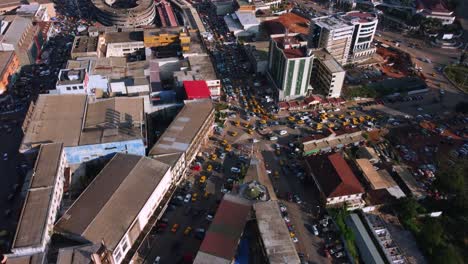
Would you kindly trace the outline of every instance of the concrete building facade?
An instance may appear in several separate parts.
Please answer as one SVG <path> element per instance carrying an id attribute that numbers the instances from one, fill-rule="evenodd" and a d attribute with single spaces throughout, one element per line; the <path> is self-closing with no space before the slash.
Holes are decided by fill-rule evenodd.
<path id="1" fill-rule="evenodd" d="M 315 49 L 322 48 L 329 52 L 340 64 L 344 65 L 348 63 L 348 59 L 352 44 L 354 31 L 354 27 L 351 23 L 347 22 L 336 16 L 332 16 L 328 17 L 323 17 L 311 20 L 309 36 L 309 47 Z"/>
<path id="2" fill-rule="evenodd" d="M 58 221 L 55 227 L 55 231 L 79 242 L 98 244 L 103 243 L 108 251 L 112 256 L 113 263 L 117 264 L 122 263 L 130 249 L 137 240 L 152 216 L 165 202 L 164 197 L 171 185 L 172 177 L 170 166 L 159 161 L 145 157 L 118 153 L 112 159 L 96 177 L 75 202 Z M 87 210 L 88 214 L 82 214 L 83 210 Z"/>
<path id="3" fill-rule="evenodd" d="M 307 48 L 306 41 L 298 34 L 279 34 L 271 36 L 269 52 L 268 73 L 270 77 L 274 82 L 278 90 L 278 97 L 280 101 L 294 99 L 300 97 L 306 96 L 311 88 L 310 81 L 314 57 L 312 51 Z"/>
<path id="4" fill-rule="evenodd" d="M 336 98 L 341 96 L 341 94 L 346 72 L 336 60 L 334 57 L 324 50 L 318 50 L 314 51 L 315 61 L 313 68 L 311 80 L 311 84 L 313 88 L 313 92 L 316 94 L 320 94 L 324 95 L 328 97 Z"/>
<path id="5" fill-rule="evenodd" d="M 52 143 L 50 144 L 45 144 L 40 147 L 31 178 L 29 187 L 18 224 L 12 247 L 13 254 L 17 256 L 23 256 L 36 254 L 45 252 L 49 243 L 57 213 L 60 207 L 65 179 L 64 178 L 64 172 L 66 165 L 66 159 L 63 150 L 63 144 L 59 143 Z"/>
<path id="6" fill-rule="evenodd" d="M 377 27 L 378 23 L 378 19 L 376 14 L 372 13 L 365 12 L 359 11 L 347 12 L 342 18 L 349 21 L 350 23 L 354 25 L 354 30 L 351 48 L 350 52 L 350 56 L 348 60 L 350 63 L 354 63 L 362 61 L 369 59 L 372 55 L 376 53 L 376 48 L 372 44 Z"/>

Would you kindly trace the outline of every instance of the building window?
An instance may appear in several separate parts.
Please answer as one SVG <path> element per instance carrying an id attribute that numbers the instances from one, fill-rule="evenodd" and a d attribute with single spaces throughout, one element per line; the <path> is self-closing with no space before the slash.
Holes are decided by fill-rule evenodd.
<path id="1" fill-rule="evenodd" d="M 71 90 L 71 87 L 66 87 L 66 90 L 69 90 L 67 91 Z"/>
<path id="2" fill-rule="evenodd" d="M 116 262 L 120 262 L 122 255 L 120 251 L 119 250 L 118 254 L 115 255 L 115 258 Z"/>
<path id="3" fill-rule="evenodd" d="M 80 90 L 84 89 L 84 88 L 81 84 L 79 87 Z"/>
<path id="4" fill-rule="evenodd" d="M 77 86 L 73 86 L 73 88 L 72 86 L 73 90 L 77 90 Z"/>
<path id="5" fill-rule="evenodd" d="M 122 246 L 122 251 L 125 252 L 128 247 L 128 243 L 126 239 L 124 239 Z"/>

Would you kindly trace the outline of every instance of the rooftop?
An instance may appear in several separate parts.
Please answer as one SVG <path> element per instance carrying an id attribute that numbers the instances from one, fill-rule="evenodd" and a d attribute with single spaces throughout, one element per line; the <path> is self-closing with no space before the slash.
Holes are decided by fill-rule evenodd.
<path id="1" fill-rule="evenodd" d="M 327 198 L 346 196 L 356 194 L 364 193 L 364 190 L 360 183 L 343 157 L 339 153 L 336 153 L 326 156 L 325 155 L 308 157 L 306 161 L 307 164 L 313 173 L 320 186 L 321 190 Z"/>
<path id="2" fill-rule="evenodd" d="M 26 199 L 22 210 L 12 248 L 29 247 L 33 247 L 40 246 L 44 235 L 47 221 L 50 204 L 53 196 L 55 184 L 61 158 L 63 145 L 60 143 L 54 143 L 50 144 L 45 144 L 41 145 L 36 161 Z"/>
<path id="3" fill-rule="evenodd" d="M 324 50 L 317 50 L 313 52 L 315 56 L 316 59 L 318 60 L 332 73 L 344 72 L 345 71 L 341 66 L 331 54 Z"/>
<path id="4" fill-rule="evenodd" d="M 184 106 L 150 151 L 149 150 L 149 155 L 154 155 L 171 154 L 186 151 L 194 139 L 197 133 L 201 128 L 208 117 L 214 110 L 211 100 L 194 100 L 192 101 L 186 101 Z"/>
<path id="5" fill-rule="evenodd" d="M 209 56 L 190 56 L 188 59 L 190 65 L 191 71 L 195 72 L 196 78 L 198 80 L 215 80 L 219 79 L 217 77 L 210 58 Z"/>
<path id="6" fill-rule="evenodd" d="M 144 99 L 140 97 L 116 97 L 102 100 L 92 103 L 88 103 L 86 110 L 85 118 L 83 126 L 83 130 L 80 136 L 79 145 L 85 145 L 112 142 L 129 140 L 139 138 L 141 138 L 141 131 L 140 126 L 144 121 Z"/>
<path id="7" fill-rule="evenodd" d="M 82 126 L 85 108 L 87 100 L 86 95 L 58 95 L 40 94 L 36 102 L 31 117 L 26 119 L 27 129 L 24 136 L 20 150 L 25 151 L 40 144 L 54 142 L 62 142 L 65 147 L 78 145 Z"/>
<path id="8" fill-rule="evenodd" d="M 144 36 L 143 32 L 139 31 L 131 31 L 129 32 L 111 32 L 105 33 L 104 38 L 105 36 L 105 41 L 107 44 L 112 43 L 134 42 L 136 42 L 140 41 L 143 42 L 144 38 Z"/>
<path id="9" fill-rule="evenodd" d="M 31 190 L 27 193 L 13 243 L 12 248 L 31 247 L 40 246 L 43 238 L 47 222 L 49 206 L 54 190 L 52 187 L 41 189 L 35 189 Z"/>
<path id="10" fill-rule="evenodd" d="M 392 167 L 393 171 L 397 173 L 411 193 L 416 199 L 423 197 L 425 192 L 424 190 L 418 183 L 414 177 L 411 173 L 406 167 L 400 165 L 396 165 Z"/>
<path id="11" fill-rule="evenodd" d="M 321 17 L 313 19 L 316 25 L 320 26 L 321 27 L 326 28 L 330 30 L 338 30 L 342 29 L 343 30 L 350 29 L 354 29 L 354 27 L 351 23 L 347 21 L 342 19 L 341 17 L 333 16 L 328 16 L 326 17 Z"/>
<path id="12" fill-rule="evenodd" d="M 85 78 L 86 74 L 86 70 L 83 68 L 79 69 L 64 69 L 60 70 L 59 77 L 57 83 L 57 85 L 67 85 L 80 84 L 84 83 Z"/>
<path id="13" fill-rule="evenodd" d="M 31 116 L 24 121 L 27 128 L 21 146 L 20 151 L 26 151 L 40 144 L 54 142 L 61 142 L 66 147 L 112 142 L 141 138 L 141 134 L 139 124 L 144 121 L 143 98 L 137 97 L 116 97 L 102 100 L 92 103 L 87 103 L 87 96 L 74 94 L 66 95 L 59 95 L 41 94 L 36 103 Z"/>
<path id="14" fill-rule="evenodd" d="M 12 257 L 8 257 L 8 264 L 43 264 L 45 256 L 44 253 L 39 253 L 37 254 L 30 255 L 24 256 L 16 257 L 10 256 Z M 1 8 L 1 3 L 0 6 Z"/>
<path id="15" fill-rule="evenodd" d="M 211 94 L 209 89 L 206 83 L 206 81 L 202 80 L 196 80 L 192 81 L 184 81 L 183 83 L 187 97 L 187 99 L 195 99 L 210 98 Z"/>
<path id="16" fill-rule="evenodd" d="M 92 254 L 98 253 L 103 247 L 101 244 L 88 244 L 82 245 L 72 247 L 60 248 L 58 253 L 57 264 L 89 264 L 91 259 Z"/>
<path id="17" fill-rule="evenodd" d="M 56 178 L 58 169 L 59 169 L 63 147 L 63 143 L 52 143 L 41 145 L 38 155 L 36 159 L 35 165 L 29 188 L 34 189 L 32 188 L 53 187 L 55 184 Z"/>
<path id="18" fill-rule="evenodd" d="M 91 183 L 74 203 L 57 222 L 55 229 L 61 232 L 77 235 L 82 237 L 93 243 L 100 243 L 104 240 L 108 249 L 114 250 L 120 240 L 127 231 L 162 179 L 170 169 L 169 166 L 158 161 L 146 157 L 117 153 Z"/>
<path id="19" fill-rule="evenodd" d="M 370 184 L 372 189 L 383 189 L 392 187 L 396 185 L 397 185 L 388 173 L 386 174 L 375 170 L 374 166 L 370 163 L 369 159 L 356 159 L 356 163 L 361 170 L 362 170 L 363 174 L 366 179 Z"/>
<path id="20" fill-rule="evenodd" d="M 71 53 L 76 53 L 93 52 L 97 52 L 98 46 L 98 37 L 82 36 L 76 36 L 74 40 Z"/>
<path id="21" fill-rule="evenodd" d="M 285 33 L 286 27 L 290 33 L 299 33 L 305 35 L 309 35 L 309 27 L 310 21 L 303 17 L 291 12 L 281 15 L 276 19 L 263 22 L 267 27 L 270 34 L 278 34 Z"/>
<path id="22" fill-rule="evenodd" d="M 229 264 L 235 257 L 237 247 L 249 215 L 251 208 L 250 202 L 237 196 L 226 194 L 220 204 L 216 214 L 209 228 L 199 250 L 202 254 L 198 254 L 194 262 L 199 264 L 206 263 L 207 259 L 227 260 Z M 220 263 L 218 260 L 216 263 Z"/>
<path id="23" fill-rule="evenodd" d="M 283 52 L 287 58 L 292 58 L 292 59 L 296 58 L 309 57 L 307 54 L 306 40 L 300 35 L 298 34 L 291 34 L 287 36 L 285 35 L 276 36 L 272 36 L 272 41 L 276 42 L 278 47 L 279 48 L 283 50 Z"/>
<path id="24" fill-rule="evenodd" d="M 12 22 L 4 35 L 0 35 L 0 42 L 14 45 L 18 45 L 21 41 L 20 41 L 27 28 L 32 25 L 32 22 L 30 18 L 28 18 L 20 16 L 16 16 Z"/>
<path id="25" fill-rule="evenodd" d="M 11 60 L 14 55 L 14 51 L 1 51 L 0 54 L 0 73 L 4 73 L 3 72 L 9 65 L 10 60 Z"/>
<path id="26" fill-rule="evenodd" d="M 131 11 L 137 13 L 147 9 L 150 8 L 153 3 L 153 0 L 143 0 L 135 1 L 138 5 L 132 8 L 116 8 L 111 6 L 107 4 L 105 0 L 91 0 L 91 3 L 99 9 L 103 11 L 120 15 L 126 15 Z"/>
<path id="27" fill-rule="evenodd" d="M 446 1 L 442 0 L 417 0 L 417 9 L 426 9 L 433 12 L 447 13 L 451 13 L 454 11 L 450 11 L 446 3 Z"/>
<path id="28" fill-rule="evenodd" d="M 359 21 L 360 23 L 364 23 L 371 22 L 377 20 L 377 15 L 373 13 L 366 12 L 360 11 L 351 11 L 353 12 L 349 12 L 344 16 L 343 17 L 344 19 L 348 19 L 352 21 Z"/>
<path id="29" fill-rule="evenodd" d="M 260 202 L 253 205 L 257 220 L 259 230 L 267 256 L 270 264 L 300 263 L 297 251 L 291 239 L 289 232 L 281 215 L 278 203 L 271 200 L 266 202 Z"/>
<path id="30" fill-rule="evenodd" d="M 255 13 L 254 11 L 239 11 L 239 10 L 235 12 L 235 14 L 237 17 L 239 21 L 243 26 L 250 25 L 259 25 L 260 23 L 260 21 L 256 18 Z"/>

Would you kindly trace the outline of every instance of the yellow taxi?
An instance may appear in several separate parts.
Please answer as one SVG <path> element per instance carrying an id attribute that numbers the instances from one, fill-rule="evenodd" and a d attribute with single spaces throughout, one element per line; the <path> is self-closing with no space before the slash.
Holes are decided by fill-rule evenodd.
<path id="1" fill-rule="evenodd" d="M 212 154 L 210 158 L 212 159 L 210 160 L 216 160 L 217 159 L 217 155 L 216 154 Z"/>
<path id="2" fill-rule="evenodd" d="M 297 124 L 301 125 L 304 124 L 304 120 L 299 120 L 298 119 Z"/>
<path id="3" fill-rule="evenodd" d="M 194 193 L 192 196 L 192 202 L 195 202 L 197 199 L 198 193 Z"/>
<path id="4" fill-rule="evenodd" d="M 184 234 L 185 236 L 191 234 L 189 233 L 193 230 L 192 229 L 190 226 L 188 227 L 184 230 Z"/>
<path id="5" fill-rule="evenodd" d="M 295 118 L 293 116 L 289 116 L 288 119 L 290 121 L 295 121 Z"/>
<path id="6" fill-rule="evenodd" d="M 235 137 L 236 136 L 239 134 L 235 131 L 232 131 L 231 134 L 231 136 Z"/>
<path id="7" fill-rule="evenodd" d="M 201 184 L 206 182 L 206 179 L 207 177 L 203 175 L 203 176 L 200 177 L 199 183 L 201 183 Z"/>
<path id="8" fill-rule="evenodd" d="M 208 165 L 206 170 L 209 172 L 213 171 L 211 170 L 213 169 L 211 164 Z"/>
<path id="9" fill-rule="evenodd" d="M 253 134 L 253 130 L 252 129 L 248 129 L 247 133 L 248 131 L 248 134 L 252 135 Z"/>

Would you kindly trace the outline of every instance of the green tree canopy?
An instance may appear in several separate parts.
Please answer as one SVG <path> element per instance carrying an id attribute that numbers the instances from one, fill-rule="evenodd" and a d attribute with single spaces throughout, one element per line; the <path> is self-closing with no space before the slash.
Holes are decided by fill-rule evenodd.
<path id="1" fill-rule="evenodd" d="M 464 263 L 463 259 L 453 245 L 447 245 L 449 246 L 440 247 L 435 250 L 434 254 L 432 254 L 431 260 L 430 262 L 434 264 L 460 264 Z"/>
<path id="2" fill-rule="evenodd" d="M 435 187 L 439 190 L 451 194 L 456 194 L 460 193 L 464 191 L 466 186 L 466 180 L 465 178 L 467 174 L 468 168 L 468 164 L 465 162 L 460 162 L 449 168 L 449 169 L 438 172 L 435 182 Z"/>

